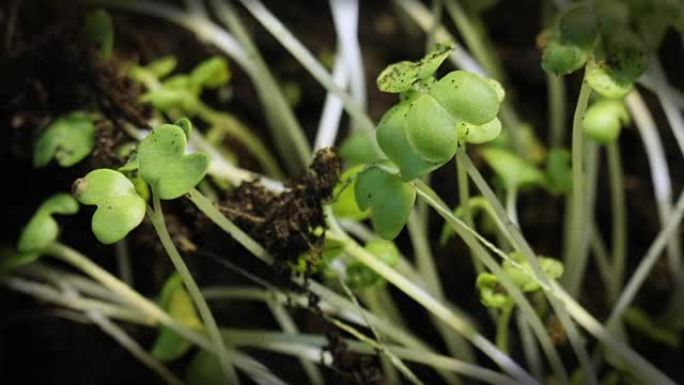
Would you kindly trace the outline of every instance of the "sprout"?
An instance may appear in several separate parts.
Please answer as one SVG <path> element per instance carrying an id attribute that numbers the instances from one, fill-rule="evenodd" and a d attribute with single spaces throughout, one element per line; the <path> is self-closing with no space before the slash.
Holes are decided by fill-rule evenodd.
<path id="1" fill-rule="evenodd" d="M 618 138 L 622 126 L 630 122 L 630 115 L 622 101 L 611 99 L 602 99 L 591 105 L 586 112 L 583 122 L 583 128 L 586 135 L 595 141 L 604 144 L 612 142 Z"/>
<path id="2" fill-rule="evenodd" d="M 555 148 L 557 149 L 551 149 L 548 154 L 546 168 L 547 186 L 550 191 L 554 193 L 570 193 L 572 185 L 571 164 L 571 153 L 565 149 Z"/>
<path id="3" fill-rule="evenodd" d="M 397 236 L 408 219 L 416 197 L 416 192 L 413 186 L 404 182 L 397 176 L 377 167 L 371 167 L 360 173 L 356 182 L 355 195 L 358 206 L 363 210 L 370 210 L 371 221 L 378 235 L 385 239 L 392 239 Z"/>
<path id="4" fill-rule="evenodd" d="M 94 119 L 94 115 L 81 112 L 73 112 L 65 116 L 59 118 L 50 124 L 43 132 L 36 143 L 34 150 L 33 162 L 35 167 L 45 167 L 53 158 L 63 167 L 69 167 L 74 165 L 82 160 L 90 154 L 94 146 L 94 136 L 95 132 Z"/>
<path id="5" fill-rule="evenodd" d="M 544 173 L 528 162 L 522 159 L 510 151 L 502 148 L 494 147 L 488 147 L 482 151 L 482 156 L 503 182 L 506 188 L 516 188 L 516 189 L 538 185 L 543 186 L 546 182 Z"/>
<path id="6" fill-rule="evenodd" d="M 82 203 L 88 205 L 96 205 L 97 209 L 93 215 L 91 223 L 92 230 L 98 240 L 105 244 L 112 244 L 122 239 L 142 222 L 145 214 L 145 201 L 138 195 L 132 182 L 118 171 L 107 169 L 99 169 L 88 173 L 85 177 L 75 181 L 72 190 L 75 197 Z"/>
<path id="7" fill-rule="evenodd" d="M 361 210 L 358 206 L 354 194 L 356 183 L 356 176 L 364 169 L 364 165 L 359 165 L 345 171 L 341 176 L 340 180 L 333 190 L 333 196 L 336 198 L 332 205 L 333 212 L 337 218 L 348 218 L 356 220 L 362 220 L 368 218 L 368 213 Z"/>
<path id="8" fill-rule="evenodd" d="M 484 124 L 494 119 L 498 113 L 500 104 L 504 96 L 501 86 L 492 86 L 497 83 L 491 79 L 486 79 L 476 74 L 464 71 L 453 71 L 443 77 L 430 87 L 429 94 L 457 120 L 477 125 Z"/>
<path id="9" fill-rule="evenodd" d="M 59 227 L 57 221 L 52 217 L 54 214 L 67 215 L 72 215 L 78 212 L 79 206 L 77 201 L 67 193 L 58 193 L 44 201 L 27 224 L 22 230 L 17 246 L 17 250 L 21 253 L 35 253 L 41 251 L 57 240 L 59 233 Z"/>
<path id="10" fill-rule="evenodd" d="M 141 141 L 138 148 L 138 160 L 140 175 L 150 186 L 154 195 L 163 200 L 175 199 L 187 193 L 203 179 L 209 166 L 209 156 L 203 153 L 184 154 L 190 129 L 190 122 L 185 118 L 175 125 L 165 124 L 153 130 L 151 134 Z"/>
<path id="11" fill-rule="evenodd" d="M 174 273 L 166 281 L 162 289 L 160 300 L 160 306 L 181 324 L 187 327 L 198 331 L 203 329 L 203 325 L 197 314 L 191 298 L 184 286 L 179 273 Z M 162 326 L 153 346 L 151 353 L 154 357 L 162 361 L 172 361 L 178 358 L 187 352 L 192 344 L 172 330 L 165 326 Z"/>
<path id="12" fill-rule="evenodd" d="M 444 108 L 430 95 L 424 94 L 411 101 L 406 116 L 406 126 L 405 133 L 408 143 L 418 156 L 424 160 L 435 163 L 442 163 L 447 161 L 455 155 L 458 139 L 455 130 L 456 121 L 445 108 Z"/>
<path id="13" fill-rule="evenodd" d="M 377 85 L 379 90 L 383 92 L 394 93 L 404 92 L 409 90 L 418 82 L 431 76 L 454 49 L 454 43 L 447 44 L 436 44 L 428 54 L 418 62 L 403 61 L 388 66 L 381 72 L 377 79 Z"/>

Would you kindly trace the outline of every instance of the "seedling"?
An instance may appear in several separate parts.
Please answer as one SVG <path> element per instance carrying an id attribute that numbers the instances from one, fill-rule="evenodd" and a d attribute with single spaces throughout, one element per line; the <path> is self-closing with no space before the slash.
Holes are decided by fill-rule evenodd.
<path id="1" fill-rule="evenodd" d="M 119 172 L 108 169 L 99 169 L 91 172 L 84 177 L 75 181 L 72 190 L 75 197 L 83 204 L 98 206 L 92 218 L 91 227 L 93 232 L 99 241 L 106 244 L 112 244 L 122 239 L 142 222 L 145 214 L 145 201 L 138 195 L 132 182 Z"/>
<path id="2" fill-rule="evenodd" d="M 73 112 L 65 116 L 59 118 L 47 126 L 37 141 L 34 150 L 33 162 L 35 167 L 44 167 L 54 158 L 61 167 L 70 167 L 81 161 L 91 153 L 94 145 L 95 124 L 94 126 L 95 115 L 82 112 Z"/>
<path id="3" fill-rule="evenodd" d="M 175 199 L 187 193 L 203 179 L 209 167 L 209 156 L 203 153 L 196 153 L 185 155 L 187 140 L 191 127 L 189 121 L 187 119 L 179 121 L 180 125 L 165 124 L 153 130 L 154 131 L 139 144 L 137 157 L 141 176 L 150 186 L 154 195 L 163 200 Z"/>
<path id="4" fill-rule="evenodd" d="M 174 273 L 167 280 L 163 286 L 159 303 L 161 308 L 165 310 L 174 318 L 184 325 L 192 329 L 199 331 L 203 329 L 203 325 L 193 304 L 192 299 L 183 285 L 180 275 Z M 158 336 L 153 345 L 151 352 L 153 356 L 162 361 L 172 361 L 177 359 L 186 353 L 192 345 L 191 343 L 167 327 L 162 326 Z M 220 373 L 220 364 L 218 367 Z"/>
<path id="5" fill-rule="evenodd" d="M 606 144 L 615 141 L 618 137 L 623 125 L 629 124 L 630 120 L 629 114 L 622 101 L 611 99 L 603 99 L 594 103 L 588 108 L 583 121 L 583 128 L 586 135 L 590 138 L 599 143 Z"/>
<path id="6" fill-rule="evenodd" d="M 504 186 L 509 189 L 517 189 L 534 186 L 543 186 L 546 182 L 546 178 L 543 172 L 530 163 L 525 161 L 510 151 L 499 147 L 489 147 L 482 150 L 482 156 L 492 168 L 502 181 Z"/>
<path id="7" fill-rule="evenodd" d="M 362 220 L 368 218 L 368 213 L 360 209 L 355 199 L 354 192 L 356 188 L 357 175 L 364 169 L 363 164 L 347 169 L 340 177 L 340 181 L 333 191 L 334 202 L 332 206 L 334 214 L 340 218 L 347 218 L 357 220 Z"/>
<path id="8" fill-rule="evenodd" d="M 79 206 L 77 201 L 67 193 L 59 193 L 51 197 L 44 201 L 23 229 L 17 244 L 17 250 L 22 253 L 38 253 L 56 241 L 59 235 L 59 226 L 53 215 L 57 214 L 62 215 L 72 215 L 78 212 Z"/>

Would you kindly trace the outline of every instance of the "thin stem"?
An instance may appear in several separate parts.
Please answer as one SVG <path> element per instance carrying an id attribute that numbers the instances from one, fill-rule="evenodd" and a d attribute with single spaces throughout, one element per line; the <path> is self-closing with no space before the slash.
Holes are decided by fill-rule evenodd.
<path id="1" fill-rule="evenodd" d="M 470 206 L 470 187 L 467 172 L 463 164 L 461 164 L 455 157 L 454 161 L 456 165 L 457 176 L 459 197 L 459 206 L 462 208 L 464 215 L 463 215 L 465 223 L 471 228 L 475 228 L 472 210 Z M 470 249 L 469 252 L 476 274 L 484 273 L 484 266 L 478 257 Z M 457 153 L 465 154 L 465 144 L 457 148 Z"/>
<path id="2" fill-rule="evenodd" d="M 546 76 L 548 87 L 548 99 L 549 121 L 550 133 L 549 142 L 551 148 L 559 148 L 563 147 L 563 142 L 565 137 L 566 127 L 566 99 L 564 78 L 561 76 L 556 76 L 548 73 Z"/>
<path id="3" fill-rule="evenodd" d="M 496 331 L 496 344 L 499 349 L 506 354 L 510 354 L 509 347 L 509 336 L 508 332 L 509 328 L 510 318 L 513 312 L 514 307 L 512 303 L 502 308 L 497 320 Z"/>
<path id="4" fill-rule="evenodd" d="M 612 261 L 614 281 L 615 287 L 611 290 L 614 294 L 618 293 L 623 285 L 627 244 L 627 209 L 625 201 L 625 194 L 623 176 L 623 170 L 621 156 L 619 146 L 617 142 L 612 142 L 607 145 L 607 156 L 611 195 L 612 213 Z M 616 297 L 614 297 L 610 300 L 615 301 Z"/>
<path id="5" fill-rule="evenodd" d="M 130 256 L 128 251 L 128 247 L 126 239 L 123 239 L 115 244 L 115 252 L 118 270 L 121 277 L 124 282 L 130 286 L 134 286 L 133 283 L 133 274 L 131 264 Z"/>
<path id="6" fill-rule="evenodd" d="M 543 366 L 538 347 L 536 343 L 530 326 L 526 320 L 524 313 L 517 311 L 516 322 L 519 333 L 523 351 L 528 367 L 530 367 L 534 377 L 541 380 L 543 377 Z"/>
<path id="7" fill-rule="evenodd" d="M 516 226 L 520 227 L 517 210 L 517 188 L 513 187 L 506 188 L 506 208 L 508 215 L 511 220 Z"/>
<path id="8" fill-rule="evenodd" d="M 148 215 L 159 237 L 161 243 L 171 260 L 176 270 L 179 274 L 203 321 L 207 329 L 210 338 L 216 346 L 217 350 L 217 354 L 227 381 L 235 384 L 239 383 L 231 358 L 214 317 L 196 282 L 190 272 L 182 257 L 175 246 L 167 229 L 164 218 L 161 203 L 158 197 L 153 194 L 153 201 L 154 211 L 148 211 Z"/>
<path id="9" fill-rule="evenodd" d="M 583 121 L 591 92 L 591 88 L 585 79 L 583 79 L 574 114 L 572 129 L 572 173 L 571 214 L 568 242 L 565 246 L 566 250 L 565 257 L 565 265 L 566 269 L 563 279 L 564 285 L 570 294 L 574 296 L 578 294 L 586 265 L 586 254 L 581 252 L 588 240 L 586 236 L 585 199 L 585 174 L 583 162 L 584 158 L 584 142 Z"/>

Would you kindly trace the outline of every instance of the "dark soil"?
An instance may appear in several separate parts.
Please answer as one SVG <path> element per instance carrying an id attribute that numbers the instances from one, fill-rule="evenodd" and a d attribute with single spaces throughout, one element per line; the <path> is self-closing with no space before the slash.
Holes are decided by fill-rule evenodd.
<path id="1" fill-rule="evenodd" d="M 203 44 L 179 27 L 144 17 L 115 13 L 116 53 L 111 61 L 100 61 L 94 49 L 81 35 L 80 26 L 87 9 L 72 2 L 41 0 L 10 0 L 0 3 L 0 129 L 5 137 L 0 142 L 0 161 L 4 175 L 2 212 L 6 228 L 0 235 L 0 243 L 13 245 L 21 228 L 41 201 L 57 191 L 68 191 L 72 182 L 92 169 L 123 164 L 114 149 L 126 139 L 123 124 L 145 127 L 149 111 L 135 101 L 142 90 L 123 75 L 122 61 L 147 62 L 162 55 L 175 54 L 183 72 L 217 51 Z M 243 248 L 201 217 L 185 199 L 164 203 L 169 229 L 200 284 L 249 284 L 243 272 L 223 268 L 216 261 L 227 261 L 270 282 L 282 284 L 290 272 L 289 265 L 307 251 L 320 249 L 323 235 L 314 230 L 325 227 L 321 203 L 329 200 L 342 165 L 332 150 L 319 151 L 307 174 L 293 178 L 287 191 L 276 195 L 255 183 L 244 183 L 223 197 L 221 209 L 281 261 L 275 269 L 254 261 Z M 7 384 L 157 384 L 160 380 L 97 328 L 55 316 L 56 309 L 3 289 L 0 293 L 0 378 Z M 546 89 L 534 41 L 542 25 L 538 2 L 503 2 L 484 17 L 515 92 L 508 95 L 524 117 L 537 128 L 541 139 L 546 136 Z M 382 94 L 373 87 L 375 77 L 388 63 L 420 57 L 425 44 L 422 36 L 380 2 L 362 2 L 360 25 L 372 119 L 377 120 L 394 101 L 393 95 Z M 95 108 L 104 112 L 98 123 L 96 148 L 89 160 L 67 170 L 54 165 L 36 171 L 31 165 L 32 144 L 42 127 L 64 112 Z M 626 130 L 621 140 L 626 171 L 625 186 L 629 208 L 629 271 L 634 268 L 659 229 L 643 147 L 635 130 Z M 376 358 L 350 354 L 340 337 L 347 336 L 320 317 L 314 297 L 309 309 L 294 309 L 295 317 L 307 332 L 327 335 L 336 370 L 325 370 L 327 384 L 382 384 Z M 245 14 L 245 21 L 279 80 L 295 82 L 302 87 L 302 99 L 295 109 L 311 141 L 314 135 L 325 93 L 291 56 Z M 489 319 L 475 292 L 473 271 L 465 246 L 453 238 L 445 248 L 436 242 L 443 222 L 432 215 L 429 225 L 438 268 L 448 297 L 479 320 Z M 335 40 L 327 2 L 270 2 L 266 3 L 315 54 L 334 52 Z M 544 255 L 558 255 L 561 249 L 562 200 L 534 191 L 521 197 L 521 221 L 534 248 Z M 136 289 L 153 298 L 172 269 L 148 222 L 133 232 L 129 244 L 134 260 Z M 215 98 L 216 108 L 227 108 L 256 131 L 273 148 L 265 129 L 266 123 L 251 84 L 238 67 L 233 65 L 232 100 L 226 105 Z M 89 232 L 89 209 L 84 207 L 79 215 L 61 220 L 63 242 L 75 246 L 107 269 L 115 270 L 112 250 L 97 243 Z M 252 303 L 215 304 L 219 323 L 244 328 L 276 327 L 265 309 Z M 683 353 L 638 337 L 633 340 L 635 348 L 677 380 L 684 383 Z M 656 269 L 638 299 L 638 305 L 655 313 L 664 305 L 671 286 L 663 266 Z M 393 291 L 404 316 L 416 334 L 440 349 L 444 348 L 427 318 L 416 304 Z M 582 303 L 597 316 L 604 316 L 603 291 L 595 266 L 589 267 Z M 668 36 L 661 57 L 675 84 L 683 85 L 681 46 L 676 36 Z M 610 208 L 605 170 L 601 170 L 596 218 L 605 237 L 610 236 Z M 275 355 L 255 352 L 276 374 L 305 381 L 294 360 Z M 433 175 L 433 185 L 449 204 L 456 204 L 456 184 L 451 164 Z M 124 328 L 145 346 L 151 346 L 155 331 L 126 324 Z M 670 156 L 674 191 L 682 191 L 682 158 Z M 565 354 L 571 352 L 553 318 L 547 320 Z M 573 106 L 579 78 L 568 80 L 568 103 Z M 663 138 L 669 154 L 679 153 L 669 133 Z M 404 233 L 397 241 L 403 251 L 411 250 L 409 238 Z M 171 367 L 181 375 L 186 362 L 182 360 Z M 664 127 L 662 113 L 654 108 L 659 125 Z M 514 340 L 513 355 L 523 360 Z"/>

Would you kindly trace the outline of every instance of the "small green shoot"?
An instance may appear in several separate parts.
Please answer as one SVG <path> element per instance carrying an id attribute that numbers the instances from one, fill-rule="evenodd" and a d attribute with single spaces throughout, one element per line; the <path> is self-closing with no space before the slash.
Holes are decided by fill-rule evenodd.
<path id="1" fill-rule="evenodd" d="M 34 167 L 44 167 L 54 158 L 61 167 L 70 167 L 81 161 L 91 153 L 94 146 L 95 127 L 94 122 L 95 116 L 84 112 L 73 112 L 65 116 L 59 118 L 47 126 L 37 141 L 34 149 L 33 160 Z"/>
<path id="2" fill-rule="evenodd" d="M 357 220 L 362 220 L 368 218 L 368 213 L 360 209 L 356 201 L 354 193 L 356 185 L 356 179 L 358 174 L 366 167 L 362 165 L 358 165 L 347 170 L 341 175 L 340 180 L 333 190 L 333 195 L 335 199 L 332 205 L 333 212 L 337 218 L 347 218 Z"/>
<path id="3" fill-rule="evenodd" d="M 583 121 L 583 128 L 586 135 L 593 140 L 602 144 L 606 144 L 615 141 L 618 137 L 623 125 L 629 124 L 630 120 L 630 115 L 622 101 L 613 99 L 603 99 L 594 103 L 588 108 Z"/>
<path id="4" fill-rule="evenodd" d="M 181 324 L 187 327 L 198 331 L 202 329 L 203 325 L 193 304 L 192 299 L 183 285 L 181 277 L 178 273 L 174 273 L 166 281 L 162 289 L 160 300 L 160 307 L 166 311 Z M 167 327 L 162 326 L 151 351 L 152 356 L 164 362 L 172 361 L 177 359 L 186 353 L 192 345 L 191 343 Z"/>
<path id="5" fill-rule="evenodd" d="M 187 193 L 203 179 L 209 167 L 209 156 L 203 153 L 185 154 L 190 125 L 188 119 L 182 119 L 178 124 L 182 125 L 165 124 L 154 129 L 152 133 L 140 142 L 138 149 L 138 159 L 140 174 L 145 181 L 150 185 L 153 193 L 160 199 L 166 200 L 175 199 Z"/>
<path id="6" fill-rule="evenodd" d="M 401 93 L 409 90 L 418 82 L 431 76 L 454 49 L 453 43 L 448 44 L 436 44 L 428 54 L 418 62 L 403 61 L 390 65 L 383 70 L 378 77 L 376 82 L 379 90 L 383 92 L 394 93 Z"/>
<path id="7" fill-rule="evenodd" d="M 85 33 L 87 37 L 97 49 L 102 59 L 106 60 L 110 58 L 112 54 L 114 42 L 114 28 L 112 19 L 108 12 L 102 9 L 99 9 L 87 15 L 85 25 Z"/>
<path id="8" fill-rule="evenodd" d="M 544 186 L 547 181 L 543 172 L 530 163 L 522 159 L 509 150 L 497 147 L 489 147 L 482 150 L 482 156 L 502 181 L 506 188 L 513 188 L 517 189 L 534 186 Z"/>
<path id="9" fill-rule="evenodd" d="M 85 177 L 75 181 L 72 190 L 75 197 L 83 204 L 98 206 L 91 220 L 91 228 L 97 239 L 104 244 L 111 244 L 119 241 L 142 222 L 146 209 L 145 201 L 138 195 L 132 182 L 118 171 L 107 169 L 100 169 L 89 172 Z"/>
<path id="10" fill-rule="evenodd" d="M 59 226 L 57 222 L 53 217 L 54 214 L 67 215 L 72 215 L 78 212 L 79 207 L 78 203 L 73 197 L 66 193 L 58 193 L 44 201 L 23 229 L 17 244 L 17 250 L 21 253 L 34 253 L 39 252 L 47 247 L 57 240 L 59 233 Z"/>

